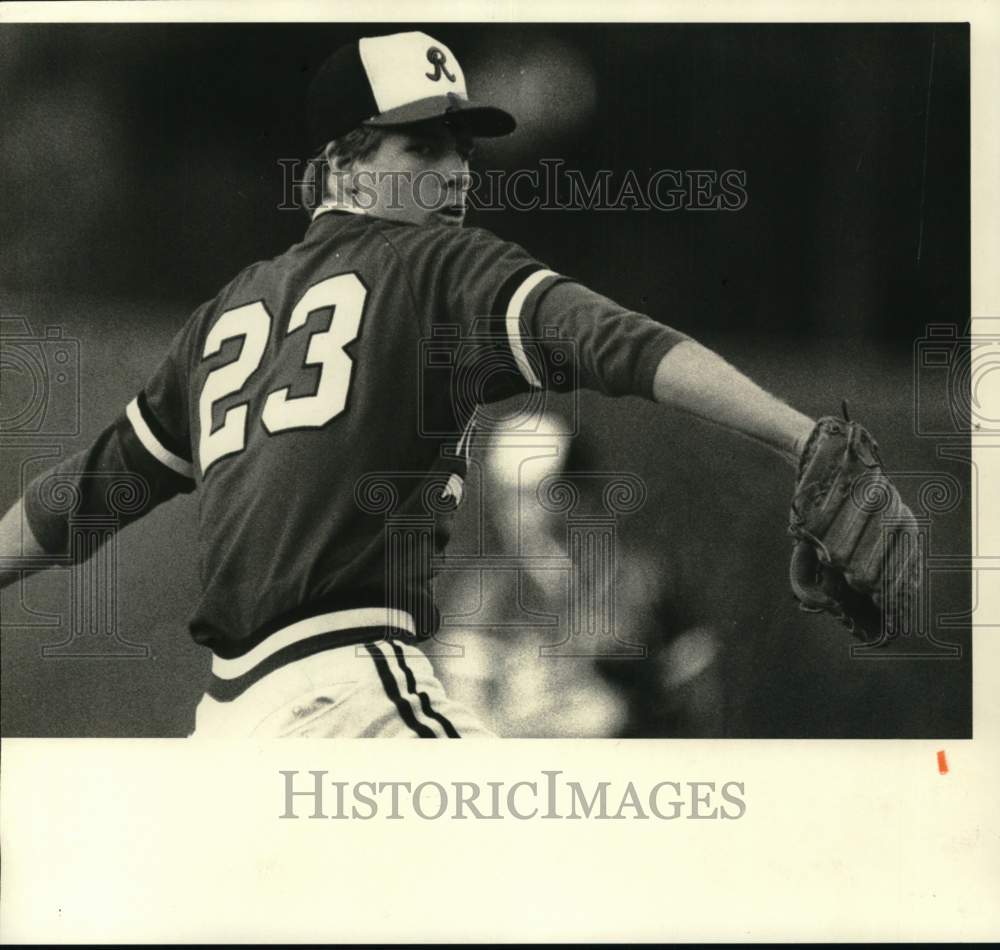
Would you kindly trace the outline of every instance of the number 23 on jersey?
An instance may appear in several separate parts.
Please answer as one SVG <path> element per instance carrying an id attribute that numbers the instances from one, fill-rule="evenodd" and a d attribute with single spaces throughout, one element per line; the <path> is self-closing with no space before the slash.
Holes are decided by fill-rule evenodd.
<path id="1" fill-rule="evenodd" d="M 358 337 L 368 290 L 357 275 L 352 272 L 328 278 L 310 287 L 293 308 L 286 336 L 303 330 L 311 313 L 321 309 L 333 309 L 329 328 L 311 334 L 303 366 L 319 368 L 319 381 L 313 394 L 295 397 L 290 395 L 292 381 L 270 392 L 264 402 L 260 418 L 265 429 L 272 434 L 290 430 L 322 428 L 345 410 L 354 364 L 344 348 Z M 246 445 L 249 408 L 248 401 L 229 407 L 217 428 L 212 428 L 213 408 L 219 401 L 242 391 L 263 361 L 273 322 L 272 317 L 261 300 L 224 312 L 212 327 L 206 339 L 202 355 L 206 359 L 218 353 L 227 340 L 242 339 L 242 347 L 237 360 L 210 371 L 199 395 L 200 440 L 198 453 L 202 475 L 219 459 L 244 451 Z"/>

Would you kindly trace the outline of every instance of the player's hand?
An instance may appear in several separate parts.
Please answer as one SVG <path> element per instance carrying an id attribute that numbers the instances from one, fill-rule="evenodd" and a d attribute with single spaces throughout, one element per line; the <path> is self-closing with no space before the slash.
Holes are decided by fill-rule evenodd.
<path id="1" fill-rule="evenodd" d="M 791 507 L 789 530 L 796 540 L 790 565 L 790 585 L 803 610 L 831 613 L 863 641 L 881 641 L 900 634 L 911 624 L 919 595 L 920 577 L 916 520 L 885 473 L 875 441 L 864 427 L 847 419 L 824 417 L 818 421 L 803 451 Z"/>

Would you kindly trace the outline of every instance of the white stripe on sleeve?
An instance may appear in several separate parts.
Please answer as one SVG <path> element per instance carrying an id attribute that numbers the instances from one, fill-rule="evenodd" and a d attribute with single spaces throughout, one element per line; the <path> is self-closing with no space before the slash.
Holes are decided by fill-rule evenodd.
<path id="1" fill-rule="evenodd" d="M 126 408 L 126 414 L 138 439 L 150 454 L 165 466 L 180 475 L 189 479 L 193 478 L 193 467 L 191 463 L 186 461 L 168 450 L 156 437 L 144 419 L 138 404 L 137 399 L 133 399 Z"/>
<path id="2" fill-rule="evenodd" d="M 526 356 L 521 336 L 520 323 L 521 311 L 528 296 L 544 279 L 558 275 L 550 270 L 539 270 L 528 276 L 521 284 L 512 296 L 506 312 L 506 326 L 509 344 L 516 363 L 524 379 L 534 388 L 541 388 L 542 384 Z"/>

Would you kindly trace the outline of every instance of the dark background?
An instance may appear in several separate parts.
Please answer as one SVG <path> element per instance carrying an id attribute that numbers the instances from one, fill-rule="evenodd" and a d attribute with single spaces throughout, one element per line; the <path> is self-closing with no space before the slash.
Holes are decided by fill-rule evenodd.
<path id="1" fill-rule="evenodd" d="M 522 126 L 509 141 L 482 144 L 480 168 L 536 168 L 540 158 L 556 158 L 585 173 L 634 170 L 641 180 L 659 169 L 745 169 L 749 201 L 740 212 L 480 212 L 469 221 L 522 244 L 548 265 L 709 344 L 778 395 L 814 416 L 836 411 L 843 397 L 876 434 L 891 472 L 949 472 L 968 486 L 968 468 L 936 457 L 937 442 L 914 434 L 914 345 L 930 322 L 966 326 L 969 310 L 969 137 L 968 28 L 964 25 L 433 25 L 428 29 L 461 57 L 471 92 L 512 108 Z M 29 25 L 0 27 L 0 206 L 2 314 L 27 318 L 35 330 L 54 323 L 80 341 L 82 414 L 80 437 L 56 441 L 68 452 L 86 444 L 138 390 L 188 313 L 250 262 L 278 254 L 304 232 L 304 214 L 280 209 L 286 189 L 278 159 L 307 157 L 301 103 L 309 76 L 332 48 L 355 37 L 407 26 L 231 25 Z M 789 544 L 784 528 L 792 474 L 761 449 L 638 401 L 586 397 L 581 418 L 594 466 L 637 472 L 653 489 L 645 510 L 624 524 L 626 535 L 680 569 L 688 611 L 714 627 L 723 641 L 721 715 L 711 734 L 735 736 L 965 736 L 971 731 L 971 663 L 967 628 L 951 629 L 944 638 L 963 646 L 962 659 L 850 658 L 847 639 L 834 623 L 795 612 L 784 577 Z M 120 537 L 119 629 L 153 649 L 151 660 L 41 658 L 40 643 L 61 640 L 66 628 L 30 629 L 10 623 L 15 593 L 4 591 L 2 732 L 7 735 L 182 735 L 189 730 L 208 664 L 187 638 L 183 623 L 197 590 L 194 499 L 181 499 Z M 944 555 L 969 551 L 967 493 L 955 510 L 934 518 L 933 548 Z M 66 602 L 67 574 L 53 571 L 25 588 L 32 609 L 58 611 Z M 960 573 L 934 583 L 934 613 L 967 610 L 970 578 Z M 23 474 L 7 439 L 0 505 L 13 503 Z M 19 398 L 8 376 L 3 398 Z"/>

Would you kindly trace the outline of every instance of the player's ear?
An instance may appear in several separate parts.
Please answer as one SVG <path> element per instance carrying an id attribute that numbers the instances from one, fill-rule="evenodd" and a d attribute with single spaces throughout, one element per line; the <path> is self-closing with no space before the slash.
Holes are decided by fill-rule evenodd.
<path id="1" fill-rule="evenodd" d="M 324 174 L 325 178 L 325 197 L 332 199 L 335 203 L 345 200 L 350 191 L 350 174 L 354 161 L 338 151 L 336 141 L 332 141 L 325 146 L 323 153 L 325 160 Z"/>
<path id="2" fill-rule="evenodd" d="M 333 166 L 336 160 L 336 143 L 331 140 L 324 148 L 324 156 L 328 163 Z"/>
<path id="3" fill-rule="evenodd" d="M 350 170 L 353 163 L 352 159 L 337 152 L 337 141 L 332 141 L 323 148 L 329 171 L 337 171 Z"/>

